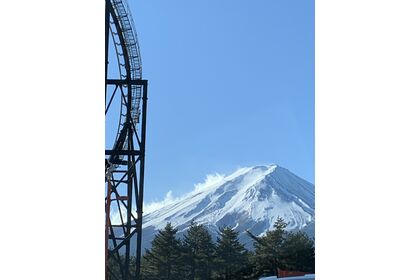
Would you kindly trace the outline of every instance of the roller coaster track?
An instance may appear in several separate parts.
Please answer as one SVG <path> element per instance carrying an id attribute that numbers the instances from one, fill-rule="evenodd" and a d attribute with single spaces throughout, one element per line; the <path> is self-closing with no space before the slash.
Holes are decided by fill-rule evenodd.
<path id="1" fill-rule="evenodd" d="M 130 78 L 134 80 L 142 78 L 142 68 L 140 50 L 135 29 L 130 12 L 129 11 L 128 6 L 125 0 L 111 0 L 112 8 L 112 12 L 111 13 L 113 20 L 111 27 L 115 27 L 116 30 L 111 33 L 116 47 L 118 57 L 123 56 L 124 60 L 124 64 L 119 61 L 120 75 L 124 78 Z M 140 86 L 136 85 L 132 85 L 131 88 L 133 98 L 132 109 L 132 118 L 137 124 L 139 120 L 141 92 Z M 118 52 L 119 48 L 122 52 Z"/>
<path id="2" fill-rule="evenodd" d="M 131 15 L 126 0 L 111 0 L 110 2 L 112 7 L 111 12 L 111 17 L 110 26 L 118 63 L 119 73 L 121 79 L 138 80 L 142 78 L 142 66 L 139 46 L 137 36 Z M 121 89 L 123 96 L 127 102 L 121 102 L 120 116 L 118 132 L 115 140 L 114 149 L 127 148 L 127 140 L 126 129 L 124 129 L 128 124 L 127 112 L 131 110 L 131 117 L 134 124 L 139 123 L 140 113 L 140 106 L 142 94 L 141 85 L 122 85 Z M 131 105 L 131 109 L 126 107 Z"/>

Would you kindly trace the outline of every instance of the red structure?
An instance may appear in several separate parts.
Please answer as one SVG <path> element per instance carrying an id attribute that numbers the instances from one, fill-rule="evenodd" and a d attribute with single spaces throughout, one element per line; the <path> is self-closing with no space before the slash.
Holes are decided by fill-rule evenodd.
<path id="1" fill-rule="evenodd" d="M 279 269 L 277 271 L 277 278 L 291 277 L 294 276 L 303 276 L 309 273 L 306 272 L 292 271 L 283 270 Z"/>

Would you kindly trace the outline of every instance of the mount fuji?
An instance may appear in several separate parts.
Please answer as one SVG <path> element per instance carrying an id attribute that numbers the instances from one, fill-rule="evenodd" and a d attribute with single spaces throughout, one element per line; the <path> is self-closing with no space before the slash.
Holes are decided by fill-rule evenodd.
<path id="1" fill-rule="evenodd" d="M 239 232 L 239 238 L 248 248 L 252 248 L 252 241 L 244 231 L 248 230 L 258 236 L 273 228 L 275 222 L 278 217 L 283 218 L 288 224 L 286 230 L 293 231 L 302 230 L 312 237 L 314 236 L 315 212 L 314 185 L 297 176 L 288 170 L 277 165 L 267 165 L 242 168 L 227 176 L 217 176 L 204 184 L 196 185 L 195 190 L 160 207 L 156 207 L 145 211 L 143 218 L 143 235 L 142 240 L 143 248 L 149 248 L 155 234 L 169 222 L 178 229 L 179 238 L 185 233 L 192 221 L 205 225 L 213 237 L 217 236 L 219 227 L 230 226 Z"/>

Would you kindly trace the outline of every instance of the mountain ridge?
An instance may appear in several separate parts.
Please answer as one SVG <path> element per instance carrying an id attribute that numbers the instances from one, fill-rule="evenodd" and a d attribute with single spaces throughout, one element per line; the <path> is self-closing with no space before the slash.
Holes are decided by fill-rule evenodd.
<path id="1" fill-rule="evenodd" d="M 281 217 L 288 223 L 287 230 L 292 231 L 310 229 L 309 235 L 313 235 L 313 229 L 315 214 L 314 185 L 299 177 L 287 169 L 274 164 L 242 168 L 227 176 L 221 176 L 209 184 L 199 185 L 192 191 L 171 203 L 153 211 L 146 212 L 143 217 L 143 243 L 145 248 L 149 247 L 157 230 L 161 229 L 169 222 L 178 229 L 178 235 L 182 236 L 188 228 L 192 220 L 199 224 L 205 224 L 214 238 L 218 234 L 218 227 L 230 226 L 239 232 L 240 239 L 247 247 L 251 246 L 251 241 L 245 233 L 246 229 L 257 235 L 261 235 L 273 228 L 276 217 Z"/>

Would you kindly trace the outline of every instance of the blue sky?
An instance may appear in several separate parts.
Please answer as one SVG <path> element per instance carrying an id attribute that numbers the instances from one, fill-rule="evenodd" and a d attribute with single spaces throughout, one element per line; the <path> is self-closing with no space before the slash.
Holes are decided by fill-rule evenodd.
<path id="1" fill-rule="evenodd" d="M 276 163 L 290 170 L 299 176 L 313 183 L 314 179 L 314 1 L 304 0 L 268 0 L 264 1 L 248 0 L 201 0 L 165 0 L 129 1 L 139 37 L 143 63 L 143 77 L 149 80 L 148 129 L 146 160 L 145 203 L 164 199 L 166 193 L 171 190 L 175 197 L 192 190 L 195 184 L 204 181 L 206 174 L 218 173 L 227 174 L 240 167 L 262 164 Z"/>

